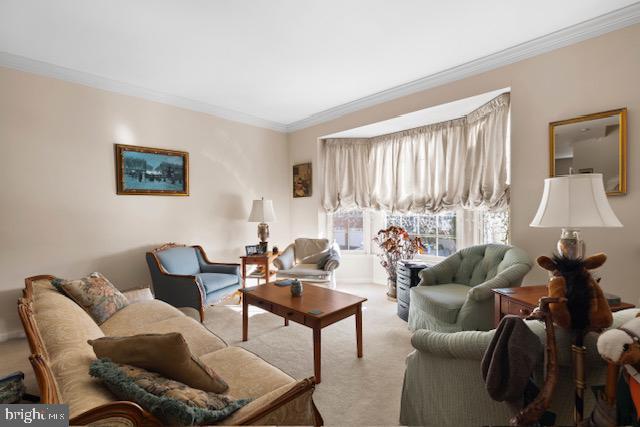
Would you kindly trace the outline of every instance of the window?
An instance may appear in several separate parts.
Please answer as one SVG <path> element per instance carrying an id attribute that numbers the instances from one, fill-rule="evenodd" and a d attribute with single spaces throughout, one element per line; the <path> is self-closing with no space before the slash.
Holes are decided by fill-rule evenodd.
<path id="1" fill-rule="evenodd" d="M 509 232 L 510 224 L 509 210 L 505 209 L 497 211 L 479 211 L 459 209 L 455 211 L 438 214 L 417 214 L 399 215 L 387 214 L 386 219 L 386 225 L 398 225 L 407 230 L 411 237 L 421 237 L 425 248 L 424 255 L 442 257 L 446 257 L 465 247 L 473 245 L 490 243 L 509 244 L 510 238 Z"/>
<path id="2" fill-rule="evenodd" d="M 463 248 L 474 245 L 489 243 L 509 244 L 510 215 L 508 208 L 500 211 L 485 211 L 458 209 L 454 211 L 437 214 L 394 214 L 371 210 L 340 210 L 327 216 L 327 233 L 329 238 L 335 240 L 342 250 L 367 253 L 376 253 L 370 241 L 380 229 L 393 225 L 402 226 L 412 237 L 420 237 L 425 247 L 424 255 L 430 257 L 446 257 Z"/>
<path id="3" fill-rule="evenodd" d="M 509 213 L 508 209 L 497 211 L 486 211 L 480 212 L 482 228 L 482 232 L 481 241 L 485 243 L 493 243 L 508 244 L 510 239 L 509 236 L 509 230 L 510 226 L 509 221 Z"/>
<path id="4" fill-rule="evenodd" d="M 336 212 L 331 215 L 331 231 L 333 238 L 339 245 L 340 249 L 345 250 L 364 250 L 364 215 L 362 210 L 346 210 Z"/>
<path id="5" fill-rule="evenodd" d="M 433 256 L 446 257 L 456 252 L 458 247 L 457 216 L 455 212 L 450 212 L 439 214 L 422 214 L 400 215 L 387 215 L 387 226 L 394 225 L 403 227 L 409 233 L 411 237 L 420 237 L 425 247 L 425 254 Z"/>

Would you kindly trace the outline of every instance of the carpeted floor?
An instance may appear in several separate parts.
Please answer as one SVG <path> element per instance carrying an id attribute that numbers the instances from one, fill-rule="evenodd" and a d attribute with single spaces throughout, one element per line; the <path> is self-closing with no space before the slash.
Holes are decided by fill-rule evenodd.
<path id="1" fill-rule="evenodd" d="M 338 290 L 368 298 L 363 307 L 363 334 L 364 356 L 361 360 L 356 357 L 355 320 L 352 316 L 322 330 L 322 382 L 317 387 L 313 398 L 327 425 L 398 425 L 400 397 L 406 357 L 412 350 L 407 324 L 396 315 L 396 303 L 387 300 L 384 287 L 379 285 L 354 284 L 338 286 Z M 290 322 L 290 326 L 284 327 L 282 318 L 250 306 L 249 341 L 241 342 L 241 308 L 236 305 L 219 305 L 208 309 L 205 323 L 208 328 L 225 339 L 229 345 L 244 347 L 296 378 L 313 377 L 312 329 Z"/>
<path id="2" fill-rule="evenodd" d="M 395 303 L 387 300 L 385 296 L 385 288 L 378 285 L 355 284 L 338 286 L 338 290 L 369 298 L 363 306 L 363 328 L 364 358 L 358 359 L 356 355 L 355 330 L 355 318 L 349 318 L 323 329 L 322 336 L 322 383 L 317 386 L 314 399 L 327 425 L 398 425 L 398 419 L 405 358 L 412 350 L 406 323 L 397 317 Z M 242 343 L 241 338 L 241 306 L 230 303 L 208 308 L 205 323 L 208 328 L 223 338 L 230 345 L 245 347 L 297 379 L 313 376 L 312 339 L 312 329 L 291 322 L 289 327 L 283 327 L 283 319 L 251 306 L 249 325 L 249 341 Z M 0 343 L 0 358 L 4 371 L 21 370 L 27 374 L 26 383 L 29 392 L 37 393 L 34 377 L 27 358 L 29 350 L 25 339 Z"/>

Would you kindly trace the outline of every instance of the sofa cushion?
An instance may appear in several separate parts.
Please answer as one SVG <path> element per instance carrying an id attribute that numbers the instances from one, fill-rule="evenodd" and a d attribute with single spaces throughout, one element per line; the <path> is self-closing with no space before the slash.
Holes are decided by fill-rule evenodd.
<path id="1" fill-rule="evenodd" d="M 175 247 L 155 253 L 163 268 L 169 273 L 183 275 L 194 275 L 200 273 L 200 268 L 195 248 L 191 247 Z"/>
<path id="2" fill-rule="evenodd" d="M 226 391 L 228 386 L 222 378 L 211 368 L 203 364 L 198 357 L 192 354 L 183 336 L 179 333 L 169 333 L 165 334 L 143 334 L 126 337 L 103 337 L 89 342 L 98 358 L 108 358 L 114 363 L 130 365 L 156 372 L 166 377 L 207 392 L 222 393 Z"/>
<path id="3" fill-rule="evenodd" d="M 322 252 L 328 250 L 330 246 L 328 239 L 317 239 L 303 238 L 299 238 L 294 241 L 295 249 L 295 257 L 298 262 L 309 256 L 317 254 Z"/>
<path id="4" fill-rule="evenodd" d="M 100 359 L 93 362 L 89 371 L 91 376 L 101 379 L 106 385 L 119 399 L 133 401 L 154 415 L 166 425 L 209 425 L 225 418 L 248 402 L 248 400 L 234 400 L 227 396 L 204 391 L 189 387 L 179 382 L 168 379 L 156 373 L 132 366 L 117 364 L 105 359 Z"/>
<path id="5" fill-rule="evenodd" d="M 181 317 L 185 315 L 176 308 L 160 300 L 150 300 L 148 301 L 143 301 L 131 304 L 116 313 L 100 326 L 105 335 L 117 336 L 121 336 L 123 331 L 144 329 L 143 327 L 148 324 L 177 317 Z"/>
<path id="6" fill-rule="evenodd" d="M 105 321 L 118 311 L 128 305 L 128 300 L 108 279 L 98 272 L 94 272 L 88 276 L 80 279 L 72 280 L 55 279 L 52 283 L 84 309 L 95 321 L 99 325 Z"/>
<path id="7" fill-rule="evenodd" d="M 206 304 L 214 304 L 219 302 L 229 296 L 235 293 L 240 287 L 240 283 L 223 288 L 217 290 L 206 294 Z"/>
<path id="8" fill-rule="evenodd" d="M 287 277 L 293 277 L 302 278 L 306 277 L 313 278 L 325 278 L 330 275 L 330 271 L 319 269 L 315 265 L 311 264 L 299 264 L 288 270 L 278 270 L 278 276 Z"/>
<path id="9" fill-rule="evenodd" d="M 317 253 L 309 255 L 301 259 L 300 262 L 302 264 L 312 264 L 316 265 L 321 268 L 323 266 L 330 254 L 330 249 L 326 249 Z"/>
<path id="10" fill-rule="evenodd" d="M 133 335 L 154 333 L 158 334 L 174 332 L 178 332 L 182 334 L 188 345 L 192 353 L 198 356 L 227 347 L 225 342 L 207 329 L 199 322 L 185 315 L 175 308 L 170 307 L 178 313 L 178 316 L 152 322 L 135 322 L 138 316 L 133 317 L 130 324 L 123 322 L 121 318 L 118 323 L 105 322 L 101 327 L 107 336 L 129 336 Z M 165 303 L 155 300 L 157 307 Z"/>
<path id="11" fill-rule="evenodd" d="M 196 275 L 197 280 L 203 285 L 205 289 L 207 294 L 211 293 L 230 286 L 236 285 L 239 283 L 239 279 L 237 275 L 233 274 L 215 273 L 200 273 Z"/>
<path id="12" fill-rule="evenodd" d="M 412 288 L 410 297 L 411 305 L 415 304 L 425 312 L 444 322 L 452 324 L 456 322 L 458 314 L 466 299 L 468 293 L 471 288 L 465 285 L 452 283 L 430 286 L 419 286 Z"/>
<path id="13" fill-rule="evenodd" d="M 200 356 L 201 361 L 215 369 L 217 373 L 225 379 L 229 386 L 228 395 L 246 398 L 256 398 L 280 387 L 295 381 L 292 377 L 250 352 L 240 347 L 227 347 L 227 348 Z"/>

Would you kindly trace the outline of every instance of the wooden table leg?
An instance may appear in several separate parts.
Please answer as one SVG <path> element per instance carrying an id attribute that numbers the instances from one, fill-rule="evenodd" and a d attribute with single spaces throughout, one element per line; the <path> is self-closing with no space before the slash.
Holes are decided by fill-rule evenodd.
<path id="1" fill-rule="evenodd" d="M 246 297 L 242 297 L 242 304 L 243 308 L 242 315 L 243 320 L 242 329 L 242 341 L 247 341 L 248 339 L 248 305 Z"/>
<path id="2" fill-rule="evenodd" d="M 359 358 L 363 357 L 363 352 L 362 329 L 362 304 L 358 304 L 357 307 L 355 316 L 356 326 L 356 331 L 357 351 L 357 355 Z"/>
<path id="3" fill-rule="evenodd" d="M 286 316 L 284 319 L 284 326 L 289 326 L 289 320 Z"/>
<path id="4" fill-rule="evenodd" d="M 242 288 L 244 289 L 246 285 L 246 261 L 243 257 L 242 262 Z"/>
<path id="5" fill-rule="evenodd" d="M 266 260 L 264 264 L 265 282 L 265 284 L 270 282 L 269 281 L 270 277 L 269 276 L 269 257 L 266 257 Z"/>
<path id="6" fill-rule="evenodd" d="M 314 369 L 315 381 L 318 385 L 321 381 L 321 329 L 318 327 L 313 327 L 313 336 L 314 358 Z"/>
<path id="7" fill-rule="evenodd" d="M 496 327 L 497 328 L 500 322 L 502 317 L 501 308 L 501 295 L 495 292 L 494 297 L 494 327 Z"/>

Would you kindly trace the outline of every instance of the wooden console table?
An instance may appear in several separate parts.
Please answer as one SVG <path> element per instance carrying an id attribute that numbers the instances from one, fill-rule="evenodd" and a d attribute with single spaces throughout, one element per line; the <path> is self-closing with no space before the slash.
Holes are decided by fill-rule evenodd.
<path id="1" fill-rule="evenodd" d="M 258 280 L 258 284 L 260 283 L 260 279 L 265 279 L 265 282 L 269 282 L 271 276 L 276 274 L 275 270 L 270 270 L 270 266 L 273 261 L 279 255 L 268 252 L 264 254 L 241 256 L 243 288 L 245 286 L 246 278 L 254 278 Z M 257 265 L 262 269 L 263 275 L 251 275 L 247 276 L 246 272 L 247 268 L 247 265 Z"/>
<path id="2" fill-rule="evenodd" d="M 538 305 L 539 299 L 547 295 L 547 285 L 536 285 L 532 286 L 525 286 L 509 288 L 505 288 L 491 289 L 494 293 L 494 324 L 497 327 L 503 317 L 509 314 L 525 317 L 531 313 Z M 636 307 L 632 304 L 623 302 L 610 307 L 613 312 Z"/>

